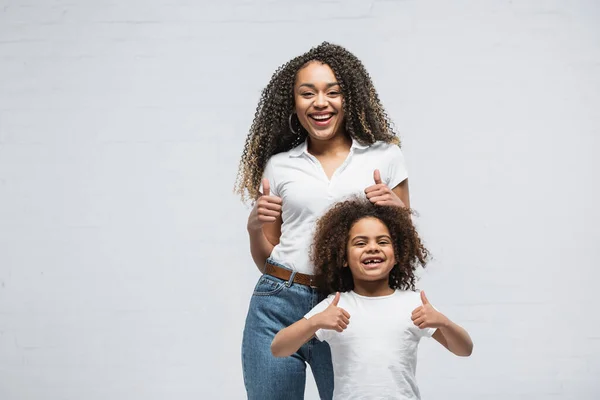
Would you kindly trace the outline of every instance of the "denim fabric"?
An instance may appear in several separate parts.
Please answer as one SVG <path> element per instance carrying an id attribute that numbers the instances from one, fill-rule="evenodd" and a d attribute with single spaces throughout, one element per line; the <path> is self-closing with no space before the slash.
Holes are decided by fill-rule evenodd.
<path id="1" fill-rule="evenodd" d="M 306 375 L 306 363 L 310 364 L 321 399 L 331 399 L 333 394 L 333 372 L 330 349 L 327 343 L 312 339 L 290 357 L 276 358 L 271 354 L 270 345 L 275 335 L 279 330 L 292 324 L 300 319 L 322 299 L 315 290 L 304 285 L 293 283 L 293 274 L 288 282 L 268 275 L 262 275 L 256 286 L 250 304 L 243 335 L 242 354 L 244 381 L 249 400 L 299 400 L 304 398 Z M 268 260 L 274 264 L 287 268 L 271 260 Z"/>

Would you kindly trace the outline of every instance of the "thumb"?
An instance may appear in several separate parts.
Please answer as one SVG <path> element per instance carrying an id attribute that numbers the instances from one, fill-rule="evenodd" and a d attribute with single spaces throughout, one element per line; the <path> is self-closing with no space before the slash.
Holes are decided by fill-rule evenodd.
<path id="1" fill-rule="evenodd" d="M 340 298 L 340 292 L 336 292 L 336 294 L 332 303 L 331 304 L 331 305 L 336 306 L 338 305 Z"/>
<path id="2" fill-rule="evenodd" d="M 376 170 L 375 168 L 373 176 L 374 178 L 375 184 L 381 184 L 382 182 L 380 174 L 380 172 L 377 168 Z"/>
<path id="3" fill-rule="evenodd" d="M 420 294 L 422 303 L 425 305 L 426 304 L 430 304 L 426 296 L 424 291 L 421 291 Z"/>
<path id="4" fill-rule="evenodd" d="M 266 196 L 270 196 L 270 186 L 269 182 L 267 178 L 263 178 L 262 183 L 263 191 L 263 195 Z"/>

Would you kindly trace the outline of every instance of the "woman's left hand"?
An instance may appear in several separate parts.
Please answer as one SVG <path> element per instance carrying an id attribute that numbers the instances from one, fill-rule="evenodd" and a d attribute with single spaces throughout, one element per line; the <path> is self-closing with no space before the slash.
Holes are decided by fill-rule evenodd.
<path id="1" fill-rule="evenodd" d="M 375 185 L 370 186 L 365 189 L 366 196 L 373 204 L 378 205 L 390 206 L 405 207 L 404 203 L 387 185 L 382 182 L 379 170 L 377 168 L 374 172 L 374 177 Z"/>
<path id="2" fill-rule="evenodd" d="M 440 328 L 448 324 L 448 319 L 441 313 L 434 308 L 430 303 L 425 295 L 425 291 L 421 291 L 420 293 L 422 305 L 416 308 L 412 313 L 411 319 L 415 325 L 421 329 L 428 328 Z"/>

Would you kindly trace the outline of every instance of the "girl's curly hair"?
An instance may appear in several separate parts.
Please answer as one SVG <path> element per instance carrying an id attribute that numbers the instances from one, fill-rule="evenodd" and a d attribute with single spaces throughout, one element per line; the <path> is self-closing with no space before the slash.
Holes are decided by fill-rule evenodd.
<path id="1" fill-rule="evenodd" d="M 320 291 L 326 294 L 349 291 L 355 288 L 350 268 L 345 267 L 350 230 L 357 221 L 370 217 L 376 218 L 386 225 L 391 235 L 394 252 L 397 263 L 391 270 L 389 278 L 389 286 L 393 289 L 415 290 L 415 270 L 420 265 L 425 267 L 429 254 L 427 250 L 423 245 L 411 220 L 411 210 L 393 206 L 377 206 L 373 204 L 366 198 L 353 198 L 336 204 L 317 221 L 316 230 L 311 249 L 311 256 L 315 269 L 315 278 L 316 284 Z"/>
<path id="2" fill-rule="evenodd" d="M 236 179 L 235 192 L 241 196 L 243 201 L 258 197 L 258 190 L 267 161 L 275 154 L 287 151 L 302 143 L 307 138 L 307 133 L 296 118 L 294 129 L 298 135 L 289 130 L 289 117 L 294 111 L 294 88 L 297 72 L 311 61 L 318 61 L 328 65 L 332 70 L 340 86 L 343 99 L 342 105 L 345 116 L 345 132 L 362 144 L 372 144 L 379 141 L 400 145 L 400 141 L 379 99 L 369 74 L 359 59 L 343 47 L 325 42 L 281 66 L 275 72 L 267 86 L 263 89 L 248 136 L 247 136 Z"/>

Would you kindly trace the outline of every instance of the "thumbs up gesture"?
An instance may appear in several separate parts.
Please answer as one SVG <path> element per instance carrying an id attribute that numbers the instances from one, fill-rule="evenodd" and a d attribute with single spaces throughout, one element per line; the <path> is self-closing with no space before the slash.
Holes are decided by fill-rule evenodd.
<path id="1" fill-rule="evenodd" d="M 438 328 L 442 327 L 448 323 L 448 319 L 441 313 L 434 308 L 430 303 L 426 296 L 424 291 L 421 291 L 420 293 L 422 305 L 416 308 L 412 313 L 411 319 L 415 325 L 421 329 L 428 328 Z"/>
<path id="2" fill-rule="evenodd" d="M 401 207 L 405 207 L 405 205 L 401 199 L 385 184 L 382 181 L 379 169 L 375 169 L 373 175 L 374 181 L 374 185 L 370 186 L 365 189 L 366 196 L 373 204 L 378 205 L 396 206 Z"/>
<path id="3" fill-rule="evenodd" d="M 332 303 L 323 311 L 315 316 L 316 321 L 315 322 L 319 329 L 325 329 L 334 330 L 338 332 L 341 332 L 346 329 L 349 323 L 350 315 L 347 311 L 340 307 L 338 305 L 340 298 L 340 293 L 337 292 Z"/>
<path id="4" fill-rule="evenodd" d="M 264 178 L 262 181 L 263 193 L 259 196 L 249 217 L 248 222 L 248 228 L 252 230 L 258 230 L 266 223 L 273 223 L 281 216 L 282 204 L 282 199 L 279 197 L 270 195 L 270 185 L 268 179 Z"/>

